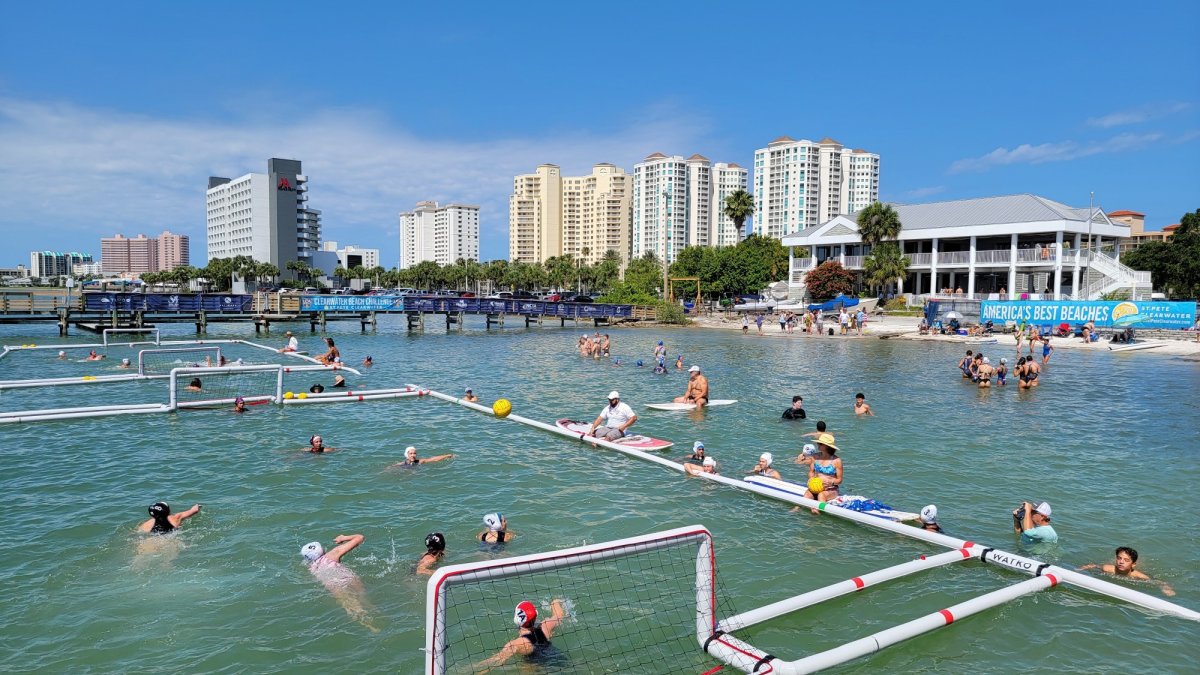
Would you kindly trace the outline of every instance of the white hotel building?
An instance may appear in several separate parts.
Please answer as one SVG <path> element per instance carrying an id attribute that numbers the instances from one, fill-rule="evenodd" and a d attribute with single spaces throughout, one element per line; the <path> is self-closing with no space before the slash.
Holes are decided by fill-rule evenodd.
<path id="1" fill-rule="evenodd" d="M 1034 194 L 1016 195 L 909 205 L 894 205 L 902 225 L 899 242 L 911 265 L 900 291 L 923 295 L 962 288 L 966 296 L 980 298 L 1004 291 L 1007 298 L 1026 293 L 1047 299 L 1096 299 L 1105 293 L 1127 290 L 1136 297 L 1149 296 L 1151 274 L 1130 269 L 1117 261 L 1115 242 L 1130 235 L 1128 225 L 1111 221 L 1099 207 L 1094 209 L 1071 207 Z M 818 264 L 833 258 L 850 270 L 861 270 L 869 248 L 862 243 L 854 215 L 839 215 L 822 224 L 782 237 L 782 244 L 789 249 L 791 296 L 803 297 L 805 275 Z M 808 257 L 797 257 L 799 248 L 807 249 Z M 1092 255 L 1088 250 L 1089 234 L 1093 238 Z"/>
<path id="2" fill-rule="evenodd" d="M 724 199 L 733 192 L 747 189 L 747 170 L 733 163 L 714 163 L 697 153 L 686 159 L 680 156 L 667 157 L 661 153 L 654 153 L 635 165 L 632 208 L 632 257 L 637 258 L 649 252 L 669 264 L 675 261 L 679 251 L 688 246 L 732 246 L 740 242 L 743 236 L 724 212 Z"/>
<path id="3" fill-rule="evenodd" d="M 754 230 L 756 234 L 777 238 L 826 222 L 838 215 L 855 213 L 878 200 L 880 156 L 861 149 L 850 149 L 829 138 L 814 142 L 781 136 L 755 152 L 755 199 Z"/>
<path id="4" fill-rule="evenodd" d="M 412 212 L 400 212 L 400 269 L 406 269 L 424 261 L 432 261 L 444 266 L 455 263 L 458 259 L 479 260 L 480 228 L 479 218 L 480 206 L 451 203 L 440 207 L 436 201 L 420 201 Z"/>

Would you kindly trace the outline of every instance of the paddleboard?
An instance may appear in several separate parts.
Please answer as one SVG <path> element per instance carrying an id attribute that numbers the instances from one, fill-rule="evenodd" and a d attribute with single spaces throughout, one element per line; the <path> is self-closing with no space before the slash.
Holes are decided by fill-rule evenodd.
<path id="1" fill-rule="evenodd" d="M 687 411 L 696 409 L 696 405 L 691 403 L 675 403 L 663 403 L 647 404 L 647 408 L 664 411 Z M 729 405 L 737 403 L 737 400 L 729 400 L 717 399 L 709 401 L 706 407 L 721 406 Z"/>
<path id="2" fill-rule="evenodd" d="M 807 486 L 787 481 L 778 480 L 761 476 L 747 476 L 744 481 L 799 497 L 803 497 L 807 491 Z M 911 521 L 920 519 L 920 514 L 890 509 L 882 510 L 858 511 L 863 514 L 895 521 Z M 843 496 L 829 502 L 833 506 L 841 506 L 850 500 L 863 498 L 851 496 L 847 497 Z"/>
<path id="3" fill-rule="evenodd" d="M 557 426 L 579 435 L 580 439 L 588 442 L 598 440 L 603 443 L 611 443 L 615 445 L 649 451 L 657 451 L 664 450 L 673 446 L 672 442 L 641 435 L 628 435 L 616 441 L 607 441 L 586 436 L 592 425 L 568 419 L 560 419 L 556 421 Z"/>
<path id="4" fill-rule="evenodd" d="M 1163 346 L 1163 343 L 1133 343 L 1115 347 L 1109 346 L 1110 351 L 1116 352 L 1142 350 L 1143 349 L 1150 349 Z"/>

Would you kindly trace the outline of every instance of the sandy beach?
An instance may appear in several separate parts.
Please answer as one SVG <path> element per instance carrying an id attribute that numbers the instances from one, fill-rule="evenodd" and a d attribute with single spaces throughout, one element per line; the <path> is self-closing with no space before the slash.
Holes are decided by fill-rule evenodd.
<path id="1" fill-rule="evenodd" d="M 763 323 L 763 338 L 786 339 L 851 339 L 855 340 L 880 338 L 964 344 L 993 344 L 994 348 L 1015 349 L 1015 341 L 1012 334 L 997 333 L 994 337 L 995 343 L 983 342 L 994 338 L 967 338 L 959 336 L 920 335 L 916 329 L 920 317 L 871 317 L 866 324 L 864 335 L 848 335 L 820 336 L 805 334 L 798 328 L 791 334 L 780 331 L 778 322 L 773 315 Z M 1196 341 L 1194 333 L 1189 333 L 1189 339 L 1138 339 L 1136 343 L 1160 345 L 1156 347 L 1117 353 L 1123 354 L 1149 355 L 1153 354 L 1196 357 L 1200 360 L 1200 342 Z M 692 318 L 697 327 L 741 330 L 741 317 L 716 314 Z M 1109 352 L 1110 343 L 1105 339 L 1092 343 L 1085 343 L 1079 338 L 1052 338 L 1051 344 L 1056 349 L 1077 349 Z M 758 337 L 756 325 L 751 320 L 749 336 Z M 827 321 L 826 326 L 832 325 Z"/>

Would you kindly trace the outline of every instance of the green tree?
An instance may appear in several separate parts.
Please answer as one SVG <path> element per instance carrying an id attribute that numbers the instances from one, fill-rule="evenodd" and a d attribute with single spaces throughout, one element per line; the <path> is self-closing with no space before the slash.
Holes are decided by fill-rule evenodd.
<path id="1" fill-rule="evenodd" d="M 865 259 L 863 274 L 868 283 L 875 289 L 883 288 L 895 281 L 902 280 L 906 277 L 910 261 L 902 252 L 898 244 L 894 242 L 884 242 L 876 245 Z"/>
<path id="2" fill-rule="evenodd" d="M 660 296 L 663 273 L 662 264 L 652 252 L 647 251 L 642 257 L 631 260 L 626 269 L 624 282 L 633 294 L 641 294 L 651 296 Z"/>
<path id="3" fill-rule="evenodd" d="M 619 282 L 621 261 L 620 256 L 616 251 L 608 250 L 602 260 L 591 268 L 589 290 L 602 293 L 607 291 Z"/>
<path id="4" fill-rule="evenodd" d="M 872 246 L 876 245 L 883 241 L 895 239 L 899 235 L 902 226 L 897 212 L 889 205 L 877 201 L 857 213 L 857 222 L 860 236 L 864 244 Z"/>
<path id="5" fill-rule="evenodd" d="M 1121 262 L 1125 265 L 1136 270 L 1150 272 L 1153 287 L 1159 289 L 1166 290 L 1170 284 L 1171 256 L 1171 247 L 1168 242 L 1156 241 L 1139 244 L 1138 248 L 1122 256 Z"/>
<path id="6" fill-rule="evenodd" d="M 739 238 L 743 235 L 744 222 L 756 211 L 752 195 L 746 191 L 740 189 L 726 196 L 723 207 L 724 215 L 734 222 Z"/>
<path id="7" fill-rule="evenodd" d="M 853 273 L 843 267 L 839 261 L 833 260 L 828 260 L 807 273 L 805 277 L 805 285 L 809 293 L 815 300 L 822 301 L 835 297 L 840 294 L 848 294 L 852 292 L 854 287 L 855 277 Z"/>
<path id="8" fill-rule="evenodd" d="M 414 281 L 415 287 L 419 290 L 432 290 L 439 283 L 440 277 L 440 267 L 436 262 L 430 261 L 423 261 L 410 268 Z"/>

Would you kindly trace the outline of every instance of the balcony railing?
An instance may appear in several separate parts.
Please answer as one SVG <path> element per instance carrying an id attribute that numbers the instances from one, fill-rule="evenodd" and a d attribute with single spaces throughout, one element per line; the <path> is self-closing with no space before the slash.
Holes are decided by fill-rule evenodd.
<path id="1" fill-rule="evenodd" d="M 999 250 L 988 250 L 976 251 L 976 264 L 1009 264 L 1011 255 L 1011 249 L 1001 249 Z"/>
<path id="2" fill-rule="evenodd" d="M 954 251 L 952 252 L 939 252 L 937 261 L 939 266 L 946 265 L 964 265 L 969 263 L 970 251 Z"/>
<path id="3" fill-rule="evenodd" d="M 932 253 L 909 253 L 905 256 L 909 259 L 911 266 L 929 266 L 931 262 Z"/>
<path id="4" fill-rule="evenodd" d="M 843 264 L 844 267 L 850 269 L 855 269 L 862 268 L 863 264 L 864 256 L 845 256 Z"/>

